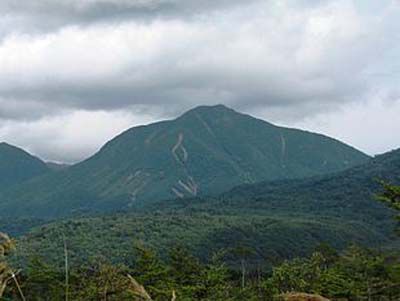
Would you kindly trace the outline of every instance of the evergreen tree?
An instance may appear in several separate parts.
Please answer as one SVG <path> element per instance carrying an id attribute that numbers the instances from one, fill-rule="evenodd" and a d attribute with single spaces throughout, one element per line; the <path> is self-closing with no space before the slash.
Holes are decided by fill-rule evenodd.
<path id="1" fill-rule="evenodd" d="M 172 248 L 169 254 L 169 260 L 170 272 L 176 287 L 181 289 L 177 291 L 179 298 L 187 298 L 188 296 L 192 296 L 195 298 L 200 299 L 204 297 L 206 288 L 203 281 L 205 272 L 203 268 L 198 259 L 189 253 L 188 250 L 181 246 L 177 246 Z"/>
<path id="2" fill-rule="evenodd" d="M 213 255 L 210 262 L 206 265 L 204 275 L 204 285 L 206 293 L 205 295 L 205 299 L 210 300 L 221 301 L 228 300 L 230 293 L 232 289 L 229 279 L 230 275 L 229 270 L 225 264 L 222 259 L 225 252 L 218 252 Z"/>
<path id="3" fill-rule="evenodd" d="M 381 182 L 382 185 L 384 189 L 384 192 L 377 197 L 378 199 L 379 200 L 395 210 L 400 211 L 400 186 L 396 186 L 383 182 Z M 396 218 L 400 225 L 400 213 Z M 400 229 L 398 229 L 399 235 L 400 233 Z"/>
<path id="4" fill-rule="evenodd" d="M 354 246 L 350 246 L 340 258 L 337 265 L 338 271 L 346 277 L 346 287 L 348 291 L 348 298 L 357 298 L 361 299 L 372 300 L 384 292 L 386 288 L 390 287 L 392 284 L 390 280 L 387 268 L 383 257 L 369 250 Z"/>
<path id="5" fill-rule="evenodd" d="M 170 300 L 173 289 L 171 275 L 167 267 L 159 258 L 156 253 L 140 244 L 135 244 L 134 249 L 134 256 L 135 262 L 132 276 L 143 285 L 152 298 L 156 300 Z"/>
<path id="6" fill-rule="evenodd" d="M 97 301 L 131 301 L 134 295 L 129 291 L 130 283 L 129 279 L 127 275 L 128 272 L 126 267 L 119 265 L 112 265 L 102 258 L 96 258 L 89 263 L 89 264 L 79 271 L 73 273 L 71 279 L 73 283 L 72 292 L 72 300 Z"/>
<path id="7" fill-rule="evenodd" d="M 26 273 L 26 278 L 23 284 L 24 290 L 28 299 L 34 301 L 59 301 L 64 300 L 64 277 L 63 273 L 55 268 L 44 262 L 44 260 L 38 257 L 32 257 L 28 263 Z"/>
<path id="8" fill-rule="evenodd" d="M 394 209 L 400 211 L 400 186 L 396 186 L 383 182 L 382 183 L 384 190 L 384 192 L 380 195 L 378 197 L 379 200 L 387 204 Z"/>

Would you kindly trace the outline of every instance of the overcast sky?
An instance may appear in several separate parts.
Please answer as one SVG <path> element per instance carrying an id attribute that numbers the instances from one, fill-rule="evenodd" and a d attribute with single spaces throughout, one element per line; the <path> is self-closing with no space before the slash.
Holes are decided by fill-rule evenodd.
<path id="1" fill-rule="evenodd" d="M 176 116 L 196 105 L 221 103 L 278 124 L 320 132 L 342 140 L 369 154 L 376 154 L 400 147 L 400 0 L 394 0 L 101 0 L 0 0 L 0 139 L 24 148 L 46 160 L 76 162 L 91 155 L 105 142 L 120 132 L 132 126 Z"/>

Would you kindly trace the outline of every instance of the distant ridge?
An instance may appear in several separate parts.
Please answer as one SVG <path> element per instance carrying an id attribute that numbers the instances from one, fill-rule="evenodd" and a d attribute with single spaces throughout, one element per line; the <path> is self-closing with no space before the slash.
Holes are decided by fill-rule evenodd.
<path id="1" fill-rule="evenodd" d="M 63 216 L 78 212 L 96 211 L 125 210 L 134 205 L 149 203 L 164 199 L 192 197 L 220 193 L 242 184 L 281 179 L 300 178 L 336 172 L 366 162 L 370 158 L 356 149 L 329 137 L 299 130 L 279 127 L 267 122 L 235 111 L 222 105 L 201 106 L 191 110 L 176 119 L 132 128 L 108 142 L 98 153 L 85 161 L 51 175 L 36 179 L 0 197 L 0 214 L 30 214 L 41 217 Z"/>

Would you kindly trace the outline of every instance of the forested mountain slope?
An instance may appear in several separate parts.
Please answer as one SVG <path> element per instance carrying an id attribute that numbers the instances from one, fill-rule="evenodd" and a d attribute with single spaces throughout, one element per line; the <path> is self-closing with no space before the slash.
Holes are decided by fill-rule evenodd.
<path id="1" fill-rule="evenodd" d="M 31 249 L 41 250 L 42 254 L 49 254 L 62 247 L 61 233 L 67 233 L 77 261 L 100 253 L 118 261 L 123 261 L 129 253 L 133 242 L 140 241 L 163 252 L 175 245 L 185 245 L 201 257 L 208 257 L 212 252 L 223 249 L 232 251 L 239 246 L 245 246 L 253 250 L 251 259 L 255 265 L 261 261 L 272 261 L 299 255 L 305 255 L 311 252 L 319 243 L 324 242 L 341 249 L 353 243 L 384 249 L 395 241 L 393 212 L 375 200 L 375 195 L 381 191 L 378 179 L 400 184 L 400 149 L 377 157 L 365 164 L 336 174 L 299 180 L 290 180 L 260 183 L 236 188 L 215 198 L 201 198 L 179 199 L 158 202 L 136 209 L 134 213 L 70 219 L 36 228 L 20 241 L 28 254 Z"/>
<path id="2" fill-rule="evenodd" d="M 241 184 L 281 179 L 299 178 L 336 172 L 366 162 L 369 157 L 355 149 L 338 141 L 325 136 L 299 130 L 278 127 L 264 121 L 237 112 L 222 105 L 210 107 L 198 107 L 173 120 L 133 128 L 123 133 L 106 144 L 97 154 L 85 161 L 46 177 L 42 177 L 0 196 L 0 214 L 49 218 L 83 213 L 125 210 L 135 206 L 141 206 L 161 200 L 174 198 L 178 199 L 217 194 Z"/>
<path id="3" fill-rule="evenodd" d="M 6 143 L 0 143 L 0 191 L 4 190 L 40 175 L 47 173 L 49 170 L 45 163 L 39 159 L 33 156 L 19 148 L 13 146 Z"/>

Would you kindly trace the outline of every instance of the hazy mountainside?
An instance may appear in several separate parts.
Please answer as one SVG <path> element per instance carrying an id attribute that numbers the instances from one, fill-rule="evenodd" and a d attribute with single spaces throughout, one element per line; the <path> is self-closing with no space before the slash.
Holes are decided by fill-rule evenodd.
<path id="1" fill-rule="evenodd" d="M 19 148 L 10 145 L 6 143 L 0 143 L 0 191 L 33 178 L 40 175 L 47 173 L 49 170 L 44 162 Z"/>
<path id="2" fill-rule="evenodd" d="M 64 170 L 70 167 L 72 165 L 60 163 L 54 162 L 46 162 L 47 167 L 52 170 L 55 171 L 59 171 Z"/>
<path id="3" fill-rule="evenodd" d="M 274 181 L 239 186 L 217 197 L 208 199 L 196 198 L 184 200 L 170 200 L 150 205 L 144 210 L 151 212 L 158 210 L 162 212 L 174 212 L 178 211 L 193 212 L 211 212 L 215 214 L 221 212 L 233 214 L 260 214 L 264 212 L 271 214 L 282 214 L 295 217 L 305 215 L 315 218 L 326 216 L 342 219 L 344 221 L 360 221 L 369 227 L 385 234 L 392 233 L 393 223 L 392 212 L 376 200 L 376 196 L 382 189 L 380 181 L 389 182 L 398 185 L 400 184 L 400 149 L 376 157 L 363 165 L 357 166 L 344 171 L 328 175 L 310 178 Z"/>
<path id="4" fill-rule="evenodd" d="M 221 105 L 210 107 L 198 107 L 173 120 L 132 128 L 109 142 L 96 154 L 87 160 L 49 177 L 43 177 L 6 194 L 0 198 L 0 213 L 24 215 L 28 214 L 41 217 L 64 216 L 72 213 L 99 210 L 112 210 L 125 209 L 135 205 L 149 203 L 164 199 L 192 197 L 220 193 L 240 184 L 279 179 L 305 177 L 339 171 L 364 162 L 370 157 L 338 141 L 321 135 L 293 129 L 278 127 L 264 121 L 234 111 Z"/>
<path id="5" fill-rule="evenodd" d="M 250 185 L 245 185 L 239 186 L 224 194 L 220 198 L 221 202 L 225 199 L 231 200 L 230 204 L 236 206 L 239 204 L 247 206 L 253 206 L 245 201 L 248 199 L 257 199 L 262 200 L 270 205 L 273 199 L 279 198 L 281 205 L 291 204 L 304 205 L 299 200 L 306 200 L 307 210 L 312 210 L 312 212 L 319 212 L 327 208 L 340 211 L 353 210 L 360 212 L 364 209 L 372 209 L 383 208 L 378 203 L 374 201 L 376 194 L 381 188 L 380 181 L 390 182 L 396 184 L 400 184 L 400 150 L 396 150 L 376 157 L 366 163 L 341 172 L 329 175 L 288 181 L 262 182 Z"/>
<path id="6" fill-rule="evenodd" d="M 234 188 L 228 192 L 224 193 L 224 197 L 239 197 L 243 198 L 264 196 L 273 190 L 281 190 L 284 188 L 290 190 L 308 190 L 311 186 L 315 188 L 309 191 L 313 194 L 318 193 L 323 194 L 322 187 L 329 187 L 329 191 L 333 190 L 347 192 L 352 192 L 353 196 L 358 195 L 361 197 L 367 195 L 375 194 L 377 189 L 380 185 L 380 181 L 389 182 L 400 183 L 400 148 L 375 157 L 365 163 L 348 169 L 341 172 L 333 173 L 329 175 L 313 177 L 288 181 L 262 182 L 249 185 L 241 185 Z"/>
<path id="7" fill-rule="evenodd" d="M 281 214 L 297 216 L 304 214 L 317 218 L 319 216 L 327 216 L 349 221 L 360 221 L 369 227 L 386 234 L 392 233 L 393 227 L 392 212 L 376 200 L 376 196 L 382 189 L 380 180 L 398 185 L 400 184 L 400 149 L 376 157 L 363 165 L 357 166 L 344 171 L 328 175 L 302 179 L 283 180 L 270 182 L 264 182 L 236 187 L 230 191 L 222 194 L 218 197 L 210 199 L 194 199 L 179 201 L 173 200 L 155 204 L 145 209 L 151 212 L 155 210 L 172 211 L 180 210 L 191 211 L 201 211 L 218 213 L 219 210 L 233 214 L 240 214 L 244 212 L 255 214 L 266 211 L 270 214 Z"/>
<path id="8" fill-rule="evenodd" d="M 376 201 L 376 194 L 382 189 L 380 180 L 400 185 L 400 149 L 376 157 L 364 165 L 354 167 L 345 171 L 331 175 L 288 181 L 267 182 L 237 187 L 220 197 L 216 204 L 208 204 L 212 206 L 220 206 L 237 208 L 244 206 L 248 208 L 257 208 L 264 206 L 270 210 L 276 207 L 282 210 L 300 210 L 319 215 L 327 214 L 344 218 L 355 218 L 379 225 L 388 221 L 391 214 L 386 208 Z M 247 202 L 248 199 L 256 200 L 253 202 Z M 226 198 L 231 201 L 225 203 Z"/>
<path id="9" fill-rule="evenodd" d="M 377 157 L 365 164 L 336 174 L 300 180 L 288 180 L 242 186 L 214 198 L 197 198 L 162 201 L 138 209 L 135 213 L 71 219 L 36 228 L 21 240 L 21 258 L 28 256 L 32 250 L 40 250 L 41 255 L 56 254 L 62 247 L 61 233 L 67 233 L 75 260 L 81 260 L 97 254 L 102 254 L 116 261 L 124 261 L 131 250 L 132 241 L 141 241 L 163 252 L 175 245 L 185 245 L 200 257 L 208 257 L 212 252 L 222 249 L 232 250 L 239 246 L 246 246 L 254 251 L 252 258 L 254 264 L 261 261 L 273 262 L 279 259 L 308 254 L 321 242 L 326 242 L 340 249 L 354 243 L 381 248 L 391 245 L 395 241 L 393 212 L 373 199 L 382 190 L 375 179 L 381 179 L 400 185 L 400 149 Z"/>

